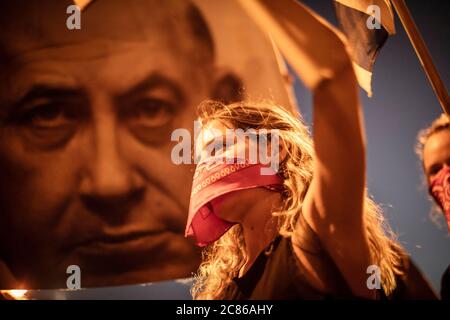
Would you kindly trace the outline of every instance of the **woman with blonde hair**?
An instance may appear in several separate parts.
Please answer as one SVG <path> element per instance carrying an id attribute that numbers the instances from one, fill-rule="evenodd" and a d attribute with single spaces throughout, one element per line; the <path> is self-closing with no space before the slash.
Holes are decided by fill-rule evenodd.
<path id="1" fill-rule="evenodd" d="M 445 114 L 441 114 L 429 127 L 421 131 L 418 136 L 417 154 L 421 160 L 423 169 L 429 189 L 429 193 L 433 198 L 439 210 L 444 214 L 447 224 L 450 233 L 450 125 L 449 116 Z M 450 300 L 450 265 L 446 270 L 441 281 L 441 299 Z"/>
<path id="2" fill-rule="evenodd" d="M 232 186 L 229 190 L 212 191 L 211 200 L 207 202 L 212 208 L 210 214 L 224 221 L 226 225 L 217 235 L 208 241 L 202 241 L 196 231 L 201 234 L 201 227 L 189 225 L 199 244 L 210 245 L 205 249 L 193 292 L 195 298 L 202 299 L 249 299 L 320 298 L 327 296 L 374 298 L 376 293 L 367 286 L 368 267 L 374 265 L 380 276 L 380 283 L 387 295 L 394 290 L 396 274 L 401 273 L 398 245 L 384 233 L 383 218 L 379 209 L 364 193 L 364 143 L 353 75 L 348 69 L 342 81 L 331 82 L 318 89 L 315 96 L 315 152 L 306 127 L 297 117 L 281 107 L 266 103 L 255 104 L 243 102 L 226 106 L 219 103 L 208 102 L 201 105 L 200 118 L 204 134 L 213 128 L 221 130 L 228 128 L 278 130 L 281 152 L 284 156 L 280 163 L 278 175 L 281 181 L 278 188 L 261 188 L 267 185 L 278 185 L 271 180 L 270 184 Z M 350 101 L 354 102 L 352 109 L 350 104 L 332 98 L 334 86 L 353 86 L 353 90 L 348 90 Z M 202 174 L 213 176 L 219 170 L 213 171 L 209 165 L 209 170 L 197 171 L 193 189 L 207 179 Z M 280 286 L 278 275 L 293 277 Z M 332 106 L 327 105 L 327 98 L 337 103 Z M 202 159 L 200 165 L 211 159 Z M 204 146 L 212 141 L 205 139 Z M 196 200 L 197 192 L 190 201 Z M 213 229 L 211 221 L 208 230 Z"/>
<path id="3" fill-rule="evenodd" d="M 291 10 L 299 10 L 305 19 L 301 30 L 296 30 L 298 44 L 292 52 L 297 52 L 301 63 L 297 63 L 299 76 L 313 92 L 314 116 L 314 129 L 313 140 L 298 115 L 272 103 L 256 103 L 245 101 L 227 105 L 211 101 L 203 103 L 199 108 L 200 132 L 196 144 L 201 151 L 193 182 L 186 235 L 194 237 L 199 246 L 204 246 L 203 259 L 196 276 L 192 292 L 195 299 L 276 299 L 373 298 L 392 295 L 404 270 L 402 249 L 390 235 L 378 206 L 367 197 L 365 186 L 365 140 L 356 79 L 352 64 L 341 38 L 331 32 L 322 20 L 312 15 L 310 10 L 294 3 Z M 251 132 L 246 139 L 228 139 L 230 132 Z M 250 155 L 255 145 L 258 150 L 256 161 Z M 268 151 L 280 157 L 270 157 L 270 167 L 266 161 Z"/>

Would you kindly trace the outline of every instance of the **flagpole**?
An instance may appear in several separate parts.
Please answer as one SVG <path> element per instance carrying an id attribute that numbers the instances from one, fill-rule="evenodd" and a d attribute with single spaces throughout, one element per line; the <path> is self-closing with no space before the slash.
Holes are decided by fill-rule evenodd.
<path id="1" fill-rule="evenodd" d="M 450 117 L 450 99 L 446 88 L 432 60 L 430 53 L 418 29 L 404 0 L 391 0 L 405 30 L 410 40 L 421 63 L 437 97 L 444 112 Z"/>

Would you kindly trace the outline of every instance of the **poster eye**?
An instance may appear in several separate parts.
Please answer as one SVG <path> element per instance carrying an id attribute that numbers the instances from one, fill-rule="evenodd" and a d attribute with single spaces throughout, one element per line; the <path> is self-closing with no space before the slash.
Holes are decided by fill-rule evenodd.
<path id="1" fill-rule="evenodd" d="M 56 103 L 48 103 L 34 107 L 24 114 L 21 120 L 23 124 L 33 127 L 38 128 L 47 128 L 45 129 L 57 128 L 66 125 L 72 121 L 71 117 L 68 112 L 64 109 L 63 105 Z"/>
<path id="2" fill-rule="evenodd" d="M 156 128 L 161 127 L 168 124 L 172 118 L 173 114 L 173 107 L 171 103 L 163 100 L 151 98 L 142 98 L 135 103 L 131 108 L 128 113 L 129 119 L 133 125 L 142 126 L 148 128 Z"/>

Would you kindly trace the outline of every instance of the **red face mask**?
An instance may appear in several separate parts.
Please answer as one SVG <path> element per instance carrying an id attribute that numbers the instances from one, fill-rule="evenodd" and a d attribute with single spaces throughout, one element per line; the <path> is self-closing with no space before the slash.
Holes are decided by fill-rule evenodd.
<path id="1" fill-rule="evenodd" d="M 433 179 L 430 184 L 429 192 L 441 208 L 446 218 L 449 232 L 450 232 L 450 167 L 443 167 Z"/>
<path id="2" fill-rule="evenodd" d="M 197 246 L 205 246 L 219 239 L 234 223 L 225 220 L 218 217 L 215 213 L 214 203 L 220 202 L 221 197 L 229 193 L 234 191 L 260 187 L 267 187 L 271 189 L 281 186 L 283 182 L 280 176 L 273 171 L 273 175 L 261 175 L 261 168 L 267 168 L 269 167 L 261 164 L 251 164 L 247 162 L 242 164 L 235 163 L 231 164 L 217 163 L 210 164 L 206 163 L 202 163 L 198 164 L 195 172 L 190 202 L 189 213 L 185 233 L 186 237 L 191 236 L 195 237 Z"/>

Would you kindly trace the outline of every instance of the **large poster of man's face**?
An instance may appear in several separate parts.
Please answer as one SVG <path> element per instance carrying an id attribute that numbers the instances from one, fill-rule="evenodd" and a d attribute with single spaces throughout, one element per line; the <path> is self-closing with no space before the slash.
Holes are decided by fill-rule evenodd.
<path id="1" fill-rule="evenodd" d="M 189 277 L 198 267 L 200 252 L 184 234 L 194 167 L 190 165 L 176 165 L 171 159 L 171 150 L 176 142 L 170 140 L 171 132 L 178 128 L 193 129 L 197 105 L 208 98 L 231 102 L 250 96 L 273 99 L 284 105 L 292 103 L 270 41 L 247 18 L 234 1 L 142 0 L 94 0 L 81 12 L 80 28 L 69 28 L 67 20 L 72 13 L 68 8 L 74 3 L 68 0 L 16 0 L 2 2 L 0 11 L 0 288 L 66 288 L 68 266 L 78 266 L 82 272 L 82 287 L 96 287 L 149 282 Z M 230 25 L 227 15 L 235 17 Z"/>

